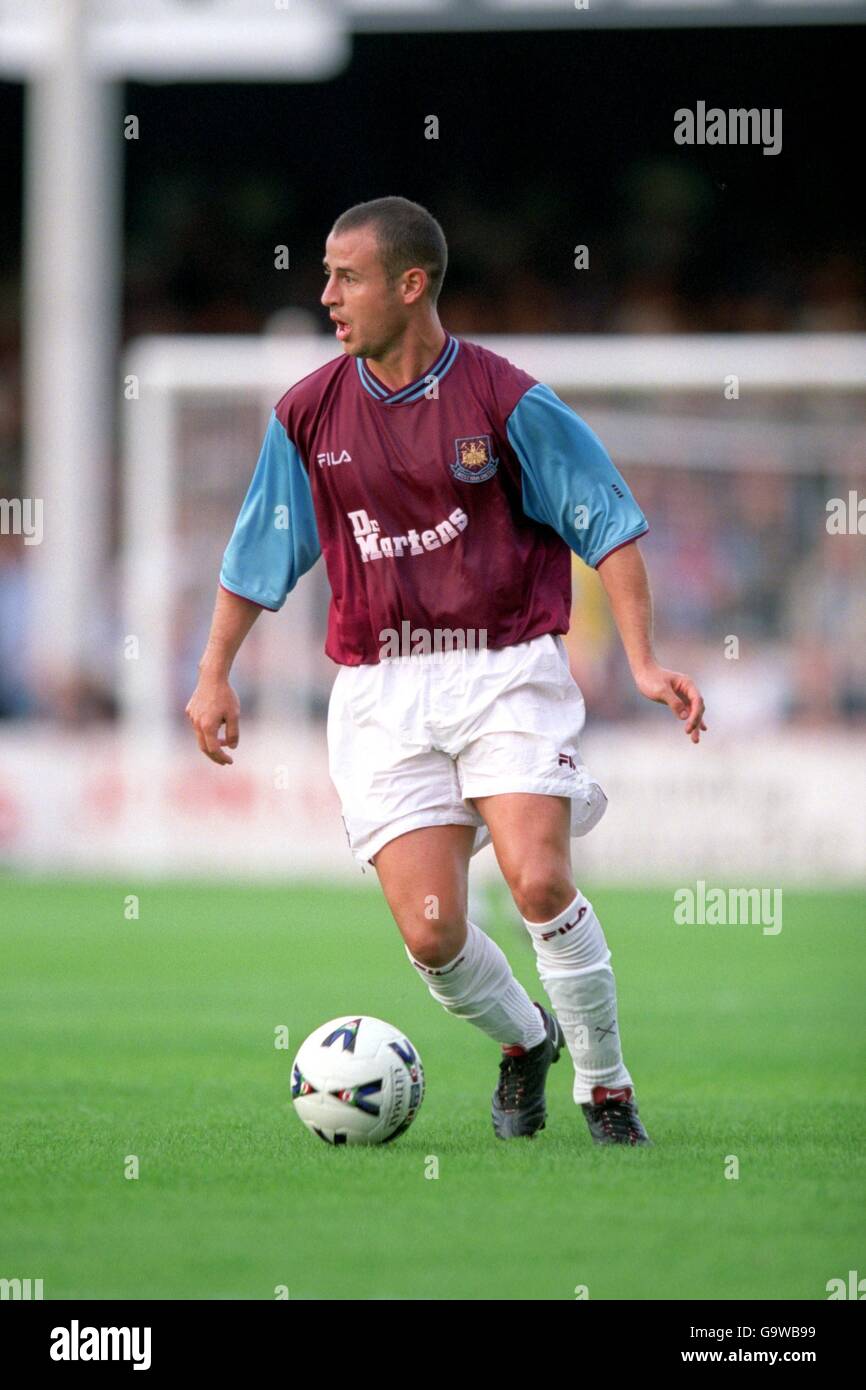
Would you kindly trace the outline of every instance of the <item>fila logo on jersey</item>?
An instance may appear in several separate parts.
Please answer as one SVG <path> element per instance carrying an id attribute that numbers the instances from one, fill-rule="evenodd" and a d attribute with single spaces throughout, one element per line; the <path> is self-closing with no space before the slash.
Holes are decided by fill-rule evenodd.
<path id="1" fill-rule="evenodd" d="M 327 451 L 317 455 L 317 462 L 320 467 L 327 466 L 333 466 L 352 461 L 349 453 L 344 448 L 339 455 L 332 451 Z"/>
<path id="2" fill-rule="evenodd" d="M 455 459 L 450 466 L 453 476 L 461 481 L 472 483 L 482 482 L 492 477 L 498 468 L 499 460 L 493 456 L 493 448 L 489 435 L 470 437 L 463 437 L 455 440 Z"/>

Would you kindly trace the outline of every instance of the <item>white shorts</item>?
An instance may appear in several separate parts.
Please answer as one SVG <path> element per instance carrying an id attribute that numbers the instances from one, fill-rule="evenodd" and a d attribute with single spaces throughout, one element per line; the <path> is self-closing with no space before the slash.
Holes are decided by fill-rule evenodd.
<path id="1" fill-rule="evenodd" d="M 599 821 L 607 806 L 607 796 L 582 762 L 578 740 L 585 721 L 585 701 L 570 672 L 562 637 L 547 634 L 503 649 L 479 649 L 390 658 L 374 664 L 340 668 L 331 693 L 327 724 L 330 774 L 341 799 L 344 823 L 352 852 L 360 863 L 368 862 L 390 840 L 415 828 L 459 823 L 477 828 L 473 854 L 490 841 L 490 834 L 471 798 L 517 792 L 570 797 L 572 836 L 584 835 Z"/>

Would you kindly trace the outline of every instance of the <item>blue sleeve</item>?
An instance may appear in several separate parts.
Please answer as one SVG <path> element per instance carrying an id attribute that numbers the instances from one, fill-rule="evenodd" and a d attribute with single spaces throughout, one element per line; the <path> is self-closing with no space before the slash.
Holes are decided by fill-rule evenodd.
<path id="1" fill-rule="evenodd" d="M 276 415 L 272 412 L 256 467 L 224 556 L 219 581 L 226 589 L 274 611 L 280 609 L 301 576 L 309 570 L 319 557 L 321 551 L 309 480 L 300 455 Z"/>
<path id="2" fill-rule="evenodd" d="M 524 512 L 533 519 L 551 527 L 588 566 L 595 567 L 613 550 L 648 531 L 648 523 L 621 474 L 614 465 L 602 443 L 588 425 L 547 386 L 539 383 L 527 390 L 507 419 L 507 437 L 521 465 Z"/>

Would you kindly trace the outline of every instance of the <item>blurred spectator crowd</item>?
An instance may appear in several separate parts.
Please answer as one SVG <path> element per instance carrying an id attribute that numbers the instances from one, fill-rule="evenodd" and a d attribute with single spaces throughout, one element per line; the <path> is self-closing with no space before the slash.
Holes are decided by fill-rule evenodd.
<path id="1" fill-rule="evenodd" d="M 866 713 L 866 537 L 827 533 L 826 501 L 853 488 L 866 493 L 863 465 L 843 453 L 793 470 L 755 458 L 726 473 L 618 460 L 651 522 L 644 545 L 655 593 L 659 657 L 702 677 L 735 722 L 856 720 Z M 806 263 L 780 249 L 771 262 L 756 259 L 729 281 L 689 279 L 685 241 L 694 222 L 694 197 L 680 185 L 665 188 L 662 171 L 654 181 L 651 225 L 640 186 L 610 261 L 591 246 L 589 271 L 573 270 L 569 245 L 560 248 L 566 269 L 556 265 L 534 224 L 447 205 L 436 209 L 448 231 L 452 260 L 440 307 L 444 323 L 458 335 L 567 332 L 632 333 L 817 331 L 866 331 L 866 299 L 859 259 L 844 249 Z M 258 333 L 282 317 L 304 328 L 327 330 L 324 312 L 316 313 L 321 286 L 319 228 L 299 236 L 290 283 L 273 269 L 272 256 L 255 255 L 249 236 L 273 246 L 266 199 L 253 192 L 241 199 L 248 239 L 239 243 L 221 208 L 193 200 L 162 243 L 145 221 L 127 247 L 125 338 L 145 333 Z M 74 722 L 113 717 L 113 657 L 88 659 L 73 690 L 48 690 L 29 670 L 27 657 L 28 551 L 17 536 L 0 534 L 0 719 L 44 715 Z M 632 718 L 641 704 L 631 691 L 597 578 L 575 560 L 575 611 L 569 645 L 573 668 L 596 718 Z M 0 497 L 21 496 L 23 468 L 18 283 L 0 281 Z M 193 679 L 216 576 L 206 573 L 200 591 L 182 598 L 186 617 L 178 637 L 179 691 Z M 105 643 L 117 628 L 116 586 L 107 584 L 109 610 L 98 618 Z M 200 250 L 216 237 L 223 250 L 218 260 Z M 327 697 L 327 679 L 323 668 L 317 706 Z M 226 511 L 224 542 L 234 518 Z M 861 444 L 866 407 L 860 400 Z"/>

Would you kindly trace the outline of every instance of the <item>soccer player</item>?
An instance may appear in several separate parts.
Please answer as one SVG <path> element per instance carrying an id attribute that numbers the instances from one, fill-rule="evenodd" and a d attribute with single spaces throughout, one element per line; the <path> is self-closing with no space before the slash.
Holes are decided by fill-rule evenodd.
<path id="1" fill-rule="evenodd" d="M 386 197 L 354 206 L 337 219 L 326 241 L 324 304 L 343 353 L 287 390 L 271 414 L 260 455 L 223 560 L 212 626 L 187 712 L 202 751 L 217 764 L 230 764 L 239 736 L 239 701 L 229 681 L 231 663 L 262 608 L 278 610 L 299 579 L 323 553 L 332 592 L 325 651 L 339 665 L 328 710 L 329 764 L 352 851 L 359 862 L 373 863 L 410 960 L 436 1001 L 495 1040 L 502 1048 L 491 1113 L 498 1137 L 532 1136 L 546 1124 L 546 1073 L 566 1045 L 574 1065 L 573 1094 L 597 1143 L 649 1143 L 622 1051 L 610 951 L 595 910 L 572 878 L 570 838 L 591 830 L 606 809 L 606 796 L 580 757 L 585 702 L 569 670 L 562 637 L 570 623 L 572 551 L 600 574 L 638 691 L 669 706 L 694 744 L 705 729 L 703 699 L 690 677 L 661 667 L 652 652 L 650 588 L 637 540 L 649 527 L 630 490 L 592 430 L 548 388 L 505 359 L 444 329 L 436 311 L 448 254 L 442 228 L 424 208 L 401 197 Z M 499 946 L 466 916 L 469 857 L 489 841 L 532 941 L 551 1010 L 531 1001 Z"/>

